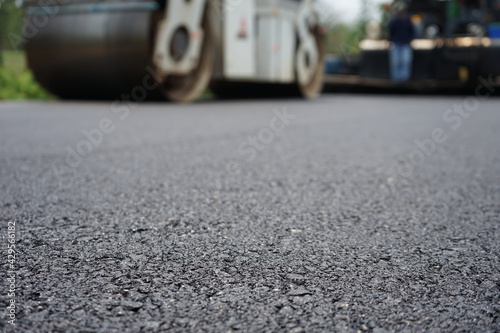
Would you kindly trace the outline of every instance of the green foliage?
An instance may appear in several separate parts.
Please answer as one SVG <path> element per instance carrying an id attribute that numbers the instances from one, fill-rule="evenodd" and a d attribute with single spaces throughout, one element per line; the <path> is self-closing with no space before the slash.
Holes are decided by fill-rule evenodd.
<path id="1" fill-rule="evenodd" d="M 9 34 L 21 35 L 21 31 L 23 24 L 23 13 L 22 9 L 18 6 L 20 3 L 13 0 L 0 0 L 0 53 L 3 49 L 12 50 L 14 47 L 8 38 Z"/>
<path id="2" fill-rule="evenodd" d="M 26 68 L 24 54 L 21 52 L 7 51 L 3 53 L 4 57 L 4 65 L 0 67 L 0 100 L 5 99 L 14 99 L 18 100 L 27 99 L 53 99 L 53 97 L 44 90 L 40 86 L 35 80 L 31 72 Z"/>
<path id="3" fill-rule="evenodd" d="M 327 49 L 327 53 L 332 54 L 345 55 L 345 56 L 358 54 L 360 51 L 359 47 L 359 43 L 363 40 L 364 36 L 364 29 L 360 28 L 360 24 L 339 24 L 334 26 L 327 32 L 326 41 Z"/>
<path id="4" fill-rule="evenodd" d="M 340 23 L 330 26 L 326 36 L 326 49 L 327 53 L 349 57 L 350 56 L 359 54 L 361 50 L 359 46 L 361 41 L 366 38 L 366 24 L 372 21 L 378 21 L 381 25 L 381 37 L 385 39 L 386 35 L 387 26 L 391 16 L 385 5 L 376 5 L 374 1 L 370 0 L 361 0 L 362 8 L 361 12 L 356 21 L 349 23 Z M 387 0 L 387 3 L 391 4 L 392 0 Z"/>
<path id="5" fill-rule="evenodd" d="M 9 34 L 21 35 L 23 20 L 23 12 L 20 6 L 20 1 L 10 0 L 0 0 L 0 100 L 5 99 L 52 99 L 53 97 L 40 87 L 27 67 L 25 57 L 23 52 L 12 51 L 15 47 L 9 39 Z"/>

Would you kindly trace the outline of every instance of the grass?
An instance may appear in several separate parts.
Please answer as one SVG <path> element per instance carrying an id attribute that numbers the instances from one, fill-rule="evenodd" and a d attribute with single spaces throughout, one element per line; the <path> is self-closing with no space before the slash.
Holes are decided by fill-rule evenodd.
<path id="1" fill-rule="evenodd" d="M 25 55 L 23 52 L 9 51 L 4 51 L 2 55 L 3 64 L 0 67 L 0 100 L 14 100 L 37 99 L 47 100 L 48 99 L 54 99 L 54 97 L 44 90 L 35 80 L 31 71 L 27 68 Z"/>
<path id="2" fill-rule="evenodd" d="M 23 72 L 26 68 L 26 63 L 25 54 L 22 52 L 8 51 L 4 51 L 3 54 L 4 67 L 9 69 L 13 72 L 18 74 Z"/>

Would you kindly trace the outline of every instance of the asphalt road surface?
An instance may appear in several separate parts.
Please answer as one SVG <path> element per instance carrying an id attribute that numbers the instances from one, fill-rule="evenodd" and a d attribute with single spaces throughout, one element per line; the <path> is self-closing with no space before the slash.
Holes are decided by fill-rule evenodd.
<path id="1" fill-rule="evenodd" d="M 0 207 L 2 254 L 6 269 L 1 269 L 1 331 L 34 332 L 238 332 L 498 332 L 500 305 L 499 238 L 500 204 L 500 100 L 470 97 L 326 95 L 317 100 L 208 101 L 190 105 L 115 103 L 40 102 L 0 103 Z"/>

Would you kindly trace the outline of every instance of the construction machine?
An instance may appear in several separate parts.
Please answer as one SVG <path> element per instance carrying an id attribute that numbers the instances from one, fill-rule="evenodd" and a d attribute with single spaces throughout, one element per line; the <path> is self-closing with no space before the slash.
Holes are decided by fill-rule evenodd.
<path id="1" fill-rule="evenodd" d="M 439 89 L 458 90 L 474 88 L 479 84 L 481 78 L 487 80 L 490 85 L 500 85 L 500 0 L 397 0 L 405 3 L 416 32 L 416 39 L 412 41 L 413 55 L 413 64 L 411 80 L 402 84 L 391 80 L 390 73 L 390 44 L 382 22 L 371 22 L 367 24 L 366 37 L 359 45 L 360 51 L 358 55 L 327 57 L 326 82 L 334 86 L 376 88 L 401 88 L 429 92 Z M 390 3 L 385 8 L 391 8 Z"/>
<path id="2" fill-rule="evenodd" d="M 113 99 L 129 93 L 137 100 L 162 97 L 175 102 L 188 102 L 197 99 L 211 86 L 214 93 L 221 96 L 246 93 L 261 94 L 278 93 L 313 98 L 319 94 L 323 85 L 324 58 L 321 31 L 313 0 L 27 0 L 26 5 L 26 25 L 23 32 L 32 31 L 25 37 L 28 63 L 38 81 L 49 91 L 62 98 L 79 99 Z"/>

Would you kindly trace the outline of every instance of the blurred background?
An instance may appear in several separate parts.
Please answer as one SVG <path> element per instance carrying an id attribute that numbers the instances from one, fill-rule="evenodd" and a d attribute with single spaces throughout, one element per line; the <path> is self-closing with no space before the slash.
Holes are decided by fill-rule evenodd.
<path id="1" fill-rule="evenodd" d="M 417 42 L 412 44 L 415 52 L 412 81 L 426 86 L 425 93 L 438 84 L 453 89 L 465 86 L 474 87 L 479 76 L 493 75 L 500 83 L 500 66 L 496 60 L 500 54 L 500 0 L 355 0 L 351 1 L 315 0 L 324 35 L 324 48 L 327 84 L 333 84 L 335 89 L 348 87 L 348 90 L 360 86 L 380 87 L 390 86 L 388 47 L 388 24 L 391 18 L 391 4 L 398 1 L 408 4 L 412 22 L 417 32 Z M 80 47 L 88 51 L 96 47 L 101 47 L 100 53 L 112 48 L 105 45 L 107 41 L 84 48 L 89 38 L 99 39 L 103 31 L 93 30 L 88 22 L 83 25 L 87 31 L 77 43 L 59 33 L 67 23 L 73 29 L 72 36 L 78 36 L 80 28 L 61 19 L 61 25 L 54 28 L 41 38 L 37 35 L 32 54 L 38 68 L 37 79 L 44 82 L 43 86 L 57 94 L 73 99 L 76 95 L 61 90 L 77 76 L 80 83 L 85 76 L 95 80 L 88 69 L 100 75 L 99 80 L 104 81 L 105 72 L 116 73 L 121 65 L 129 71 L 129 64 L 141 64 L 139 50 L 145 50 L 146 37 L 139 44 L 133 35 L 141 29 L 139 19 L 135 19 L 128 32 L 121 27 L 104 32 L 113 35 L 114 51 L 101 57 L 103 66 L 87 67 L 87 56 L 75 49 Z M 36 11 L 43 11 L 46 5 L 30 0 L 0 0 L 0 99 L 56 99 L 37 82 L 27 63 L 23 27 L 24 16 L 28 3 L 36 18 Z M 115 85 L 118 92 L 126 91 L 129 87 L 119 85 L 128 80 L 120 73 L 116 81 L 101 82 L 96 91 Z M 180 100 L 173 95 L 176 86 L 187 84 L 174 79 L 171 84 L 169 100 Z M 270 39 L 261 41 L 269 44 L 266 57 L 277 52 L 271 49 L 281 43 Z M 124 60 L 122 44 L 129 48 L 130 54 L 138 58 L 128 58 L 128 64 Z M 276 63 L 269 62 L 260 66 L 267 66 L 266 72 L 278 71 Z M 237 58 L 241 56 L 232 46 L 225 57 Z M 283 78 L 266 77 L 265 81 L 270 82 L 287 81 Z M 60 62 L 73 57 L 74 63 L 65 67 Z M 232 90 L 221 84 L 218 90 L 223 94 Z M 163 2 L 136 2 L 136 4 L 155 4 L 161 7 Z M 95 91 L 89 94 L 91 99 L 99 98 Z M 144 67 L 137 66 L 141 71 L 139 76 L 143 75 Z M 182 32 L 179 47 L 183 49 Z M 239 29 L 239 22 L 236 18 L 235 29 Z M 201 79 L 200 73 L 192 83 Z M 86 98 L 79 92 L 77 98 Z M 109 20 L 108 27 L 116 24 Z M 222 59 L 224 55 L 218 54 L 217 59 Z M 208 90 L 202 96 L 211 95 Z M 184 100 L 190 94 L 184 92 Z M 212 85 L 212 91 L 219 95 Z M 45 52 L 51 47 L 52 53 Z"/>
<path id="2" fill-rule="evenodd" d="M 47 92 L 37 83 L 27 65 L 23 42 L 19 43 L 15 36 L 20 36 L 23 25 L 23 0 L 0 0 L 0 99 L 55 99 L 56 97 Z M 350 1 L 320 0 L 316 3 L 321 7 L 322 19 L 327 28 L 326 51 L 330 54 L 359 54 L 359 43 L 365 36 L 365 26 L 368 21 L 381 19 L 383 11 L 380 5 L 388 0 L 356 0 Z"/>

